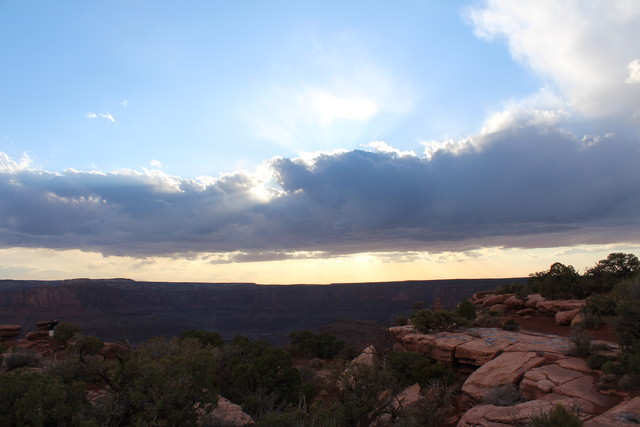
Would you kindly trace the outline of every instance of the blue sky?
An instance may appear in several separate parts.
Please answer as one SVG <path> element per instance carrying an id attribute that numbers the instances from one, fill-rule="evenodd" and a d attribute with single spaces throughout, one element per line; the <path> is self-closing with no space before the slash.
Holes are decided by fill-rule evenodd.
<path id="1" fill-rule="evenodd" d="M 638 251 L 640 207 L 639 141 L 640 113 L 640 6 L 634 1 L 501 1 L 415 1 L 394 2 L 192 1 L 34 2 L 0 1 L 0 253 L 0 277 L 47 278 L 124 276 L 153 280 L 243 280 L 278 283 L 525 275 L 558 260 L 584 268 L 613 251 Z"/>

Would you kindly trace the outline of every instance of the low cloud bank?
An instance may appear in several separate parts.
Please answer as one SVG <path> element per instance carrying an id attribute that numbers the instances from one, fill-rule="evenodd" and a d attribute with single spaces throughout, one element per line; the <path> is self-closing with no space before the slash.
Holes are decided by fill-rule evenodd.
<path id="1" fill-rule="evenodd" d="M 108 255 L 150 256 L 198 252 L 229 253 L 228 261 L 325 256 L 362 252 L 420 250 L 430 251 L 471 249 L 489 246 L 540 247 L 594 243 L 640 242 L 640 185 L 638 140 L 626 135 L 578 136 L 554 124 L 522 119 L 423 155 L 383 151 L 356 150 L 316 156 L 313 160 L 278 158 L 268 162 L 273 178 L 268 198 L 256 190 L 261 184 L 256 177 L 241 171 L 212 180 L 183 179 L 155 171 L 82 172 L 73 170 L 57 173 L 33 168 L 26 162 L 17 162 L 0 153 L 0 246 L 5 247 L 34 247 L 96 251 Z"/>

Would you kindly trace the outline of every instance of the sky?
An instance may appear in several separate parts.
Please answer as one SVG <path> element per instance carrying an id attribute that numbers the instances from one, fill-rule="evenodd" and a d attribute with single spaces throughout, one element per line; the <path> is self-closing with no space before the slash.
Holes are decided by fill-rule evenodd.
<path id="1" fill-rule="evenodd" d="M 559 261 L 583 271 L 613 252 L 640 253 L 640 3 L 634 0 L 434 1 L 215 1 L 117 0 L 108 2 L 0 0 L 0 278 L 43 279 L 126 277 L 143 280 L 276 283 L 280 284 L 525 276 Z"/>

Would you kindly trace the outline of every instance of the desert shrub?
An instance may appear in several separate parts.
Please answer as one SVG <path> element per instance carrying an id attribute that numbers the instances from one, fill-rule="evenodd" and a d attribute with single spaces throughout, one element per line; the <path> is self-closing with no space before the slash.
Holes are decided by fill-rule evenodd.
<path id="1" fill-rule="evenodd" d="M 68 343 L 77 333 L 81 332 L 81 328 L 75 325 L 66 322 L 62 322 L 57 325 L 52 342 L 54 347 L 59 348 L 65 347 Z"/>
<path id="2" fill-rule="evenodd" d="M 36 351 L 29 349 L 19 347 L 15 347 L 13 351 L 5 355 L 5 359 L 4 359 L 7 369 L 10 371 L 14 369 L 25 367 L 37 367 L 39 364 L 39 359 Z"/>
<path id="3" fill-rule="evenodd" d="M 408 324 L 409 319 L 407 315 L 403 314 L 397 314 L 393 316 L 393 324 L 396 326 L 404 326 Z"/>
<path id="4" fill-rule="evenodd" d="M 476 318 L 476 308 L 474 304 L 470 301 L 465 298 L 457 305 L 456 310 L 456 314 L 465 319 L 472 321 Z"/>
<path id="5" fill-rule="evenodd" d="M 611 358 L 605 355 L 599 354 L 593 354 L 588 357 L 587 362 L 588 365 L 590 369 L 596 369 L 598 370 L 602 368 L 603 364 L 604 364 L 612 359 Z"/>
<path id="6" fill-rule="evenodd" d="M 625 373 L 625 368 L 622 363 L 610 360 L 602 364 L 601 368 L 604 373 L 619 376 Z"/>
<path id="7" fill-rule="evenodd" d="M 544 297 L 548 299 L 562 299 L 577 298 L 581 299 L 588 296 L 589 292 L 582 277 L 578 274 L 574 267 L 570 265 L 568 267 L 558 262 L 551 265 L 550 270 L 531 274 L 527 284 L 534 292 L 538 292 Z"/>
<path id="8" fill-rule="evenodd" d="M 412 405 L 403 409 L 398 415 L 397 422 L 393 425 L 404 426 L 414 426 L 437 427 L 444 425 L 448 413 L 453 406 L 452 402 L 452 398 L 454 391 L 454 387 L 447 385 L 440 381 L 436 380 L 432 380 L 425 384 L 421 391 L 422 398 Z"/>
<path id="9" fill-rule="evenodd" d="M 510 331 L 519 331 L 520 327 L 520 324 L 514 319 L 509 319 L 502 323 L 501 327 L 503 330 Z"/>
<path id="10" fill-rule="evenodd" d="M 620 345 L 624 352 L 628 350 L 632 347 L 634 342 L 640 340 L 640 277 L 637 277 L 630 281 L 622 282 L 616 286 L 615 292 L 618 296 L 621 302 L 617 305 L 615 312 L 616 316 L 612 322 L 618 336 Z"/>
<path id="11" fill-rule="evenodd" d="M 186 339 L 190 338 L 198 340 L 202 346 L 221 347 L 224 343 L 224 342 L 220 334 L 215 332 L 200 330 L 188 330 L 183 332 L 180 339 Z"/>
<path id="12" fill-rule="evenodd" d="M 577 415 L 560 404 L 556 404 L 548 413 L 535 414 L 530 417 L 530 425 L 533 427 L 579 427 L 583 426 L 583 423 Z"/>
<path id="13" fill-rule="evenodd" d="M 579 324 L 581 328 L 588 329 L 597 329 L 601 327 L 606 324 L 605 320 L 600 316 L 592 313 L 583 314 L 583 320 Z"/>
<path id="14" fill-rule="evenodd" d="M 521 395 L 518 387 L 514 384 L 506 384 L 491 388 L 483 398 L 482 403 L 497 406 L 513 406 L 526 400 Z"/>
<path id="15" fill-rule="evenodd" d="M 569 338 L 570 344 L 569 354 L 573 356 L 580 357 L 585 357 L 590 355 L 593 350 L 593 336 L 586 331 L 582 328 L 574 328 L 571 333 Z"/>
<path id="16" fill-rule="evenodd" d="M 617 302 L 615 295 L 609 295 L 595 294 L 586 298 L 586 303 L 584 307 L 583 305 L 582 311 L 585 315 L 590 314 L 596 315 L 602 317 L 611 316 L 615 315 L 616 310 Z"/>
<path id="17" fill-rule="evenodd" d="M 330 333 L 325 333 L 315 334 L 309 330 L 292 331 L 289 335 L 291 344 L 296 347 L 301 354 L 308 358 L 313 357 L 328 359 L 335 358 L 345 348 L 345 343 Z"/>
<path id="18" fill-rule="evenodd" d="M 489 311 L 484 309 L 478 316 L 475 321 L 474 324 L 479 327 L 489 328 L 496 327 L 500 327 L 501 323 L 500 319 Z"/>
<path id="19" fill-rule="evenodd" d="M 420 374 L 420 380 L 418 381 L 422 387 L 424 387 L 435 380 L 446 385 L 452 384 L 454 380 L 454 375 L 453 371 L 440 362 L 437 362 L 423 369 Z"/>
<path id="20" fill-rule="evenodd" d="M 524 300 L 529 294 L 533 293 L 531 288 L 527 284 L 521 283 L 513 283 L 511 284 L 504 285 L 494 290 L 495 294 L 508 294 L 512 293 L 515 294 Z"/>
<path id="21" fill-rule="evenodd" d="M 422 353 L 410 351 L 402 352 L 391 351 L 385 357 L 386 370 L 403 386 L 408 386 L 422 380 L 421 373 L 425 369 L 427 368 L 433 363 L 426 357 Z"/>
<path id="22" fill-rule="evenodd" d="M 423 333 L 426 333 L 432 330 L 449 330 L 461 327 L 465 327 L 469 325 L 469 322 L 464 318 L 455 313 L 443 310 L 438 310 L 433 312 L 429 310 L 423 309 L 415 312 L 412 318 L 412 322 L 417 330 Z"/>
<path id="23" fill-rule="evenodd" d="M 14 371 L 2 376 L 0 383 L 0 425 L 7 426 L 57 426 L 82 425 L 86 426 L 95 425 L 90 405 L 87 400 L 85 393 L 80 386 L 65 384 L 57 378 L 48 376 L 33 372 Z"/>

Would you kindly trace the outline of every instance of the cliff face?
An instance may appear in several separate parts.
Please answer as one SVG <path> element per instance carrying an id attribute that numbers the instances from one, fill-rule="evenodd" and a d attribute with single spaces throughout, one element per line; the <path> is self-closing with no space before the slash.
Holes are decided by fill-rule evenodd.
<path id="1" fill-rule="evenodd" d="M 24 333 L 34 328 L 37 321 L 55 319 L 80 325 L 85 333 L 94 334 L 106 340 L 118 340 L 124 337 L 134 342 L 160 335 L 176 336 L 188 329 L 202 329 L 220 332 L 226 339 L 239 334 L 271 340 L 275 344 L 285 342 L 289 331 L 304 329 L 317 329 L 339 319 L 368 320 L 389 324 L 394 314 L 411 312 L 412 302 L 423 301 L 429 307 L 436 297 L 449 309 L 461 299 L 481 290 L 492 289 L 501 285 L 525 279 L 498 279 L 419 281 L 408 282 L 277 286 L 272 285 L 138 282 L 125 279 L 96 280 L 76 279 L 61 282 L 0 281 L 0 323 L 22 324 Z"/>

